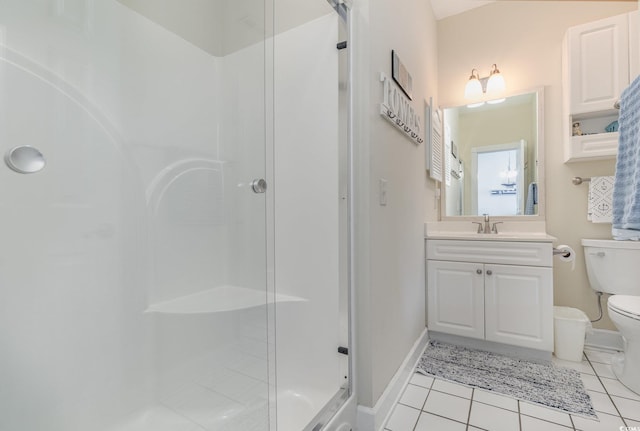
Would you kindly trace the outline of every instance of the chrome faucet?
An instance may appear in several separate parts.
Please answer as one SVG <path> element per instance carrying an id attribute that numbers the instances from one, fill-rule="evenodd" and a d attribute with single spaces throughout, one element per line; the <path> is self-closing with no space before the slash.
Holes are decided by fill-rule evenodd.
<path id="1" fill-rule="evenodd" d="M 489 214 L 483 214 L 484 218 L 484 223 L 480 222 L 471 222 L 478 225 L 477 233 L 482 234 L 498 233 L 497 227 L 496 225 L 503 222 L 494 222 L 492 228 L 490 221 Z"/>
<path id="2" fill-rule="evenodd" d="M 484 222 L 483 233 L 487 234 L 492 232 L 491 231 L 490 221 L 489 214 L 484 213 L 486 214 L 483 214 L 484 218 Z"/>

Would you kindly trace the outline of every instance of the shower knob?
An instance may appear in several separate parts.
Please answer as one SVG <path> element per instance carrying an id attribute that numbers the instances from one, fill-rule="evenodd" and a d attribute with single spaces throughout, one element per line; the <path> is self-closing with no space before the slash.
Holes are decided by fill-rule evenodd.
<path id="1" fill-rule="evenodd" d="M 5 162 L 7 166 L 16 172 L 24 174 L 35 173 L 43 169 L 46 163 L 44 157 L 40 151 L 33 147 L 26 145 L 16 147 L 8 151 L 5 155 Z"/>
<path id="2" fill-rule="evenodd" d="M 256 179 L 251 182 L 251 187 L 255 194 L 256 193 L 265 193 L 265 192 L 267 188 L 267 184 L 266 180 L 262 179 Z"/>

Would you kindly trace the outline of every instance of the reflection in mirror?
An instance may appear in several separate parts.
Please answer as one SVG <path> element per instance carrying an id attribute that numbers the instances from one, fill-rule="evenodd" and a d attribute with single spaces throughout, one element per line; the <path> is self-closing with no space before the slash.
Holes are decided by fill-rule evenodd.
<path id="1" fill-rule="evenodd" d="M 454 216 L 476 216 L 484 214 L 495 216 L 531 216 L 542 215 L 544 192 L 538 160 L 542 153 L 542 136 L 540 124 L 540 110 L 542 90 L 510 96 L 501 104 L 486 104 L 473 108 L 462 106 L 444 109 L 445 175 L 444 188 L 443 218 Z"/>

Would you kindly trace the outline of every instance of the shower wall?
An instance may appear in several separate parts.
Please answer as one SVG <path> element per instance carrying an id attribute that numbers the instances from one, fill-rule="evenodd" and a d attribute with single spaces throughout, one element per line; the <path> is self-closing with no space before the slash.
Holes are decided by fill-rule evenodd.
<path id="1" fill-rule="evenodd" d="M 0 70 L 0 133 L 3 153 L 17 144 L 35 146 L 44 154 L 48 165 L 38 174 L 20 175 L 3 167 L 0 204 L 4 211 L 0 252 L 1 347 L 0 429 L 60 430 L 91 429 L 205 429 L 252 421 L 257 429 L 267 429 L 267 337 L 265 233 L 265 198 L 250 193 L 249 180 L 264 175 L 265 134 L 264 117 L 264 48 L 245 55 L 242 71 L 234 60 L 212 55 L 116 1 L 5 1 L 0 4 L 1 53 Z M 195 299 L 204 307 L 194 310 L 188 299 L 196 293 L 212 293 Z M 257 107 L 247 113 L 241 100 L 251 100 Z M 264 7 L 255 12 L 261 21 Z"/>

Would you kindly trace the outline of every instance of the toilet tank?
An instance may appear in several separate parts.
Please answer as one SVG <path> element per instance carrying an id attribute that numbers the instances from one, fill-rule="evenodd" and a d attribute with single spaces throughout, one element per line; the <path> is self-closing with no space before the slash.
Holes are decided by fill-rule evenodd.
<path id="1" fill-rule="evenodd" d="M 612 294 L 640 295 L 640 241 L 629 241 L 582 239 L 588 278 L 591 286 L 594 290 Z"/>

